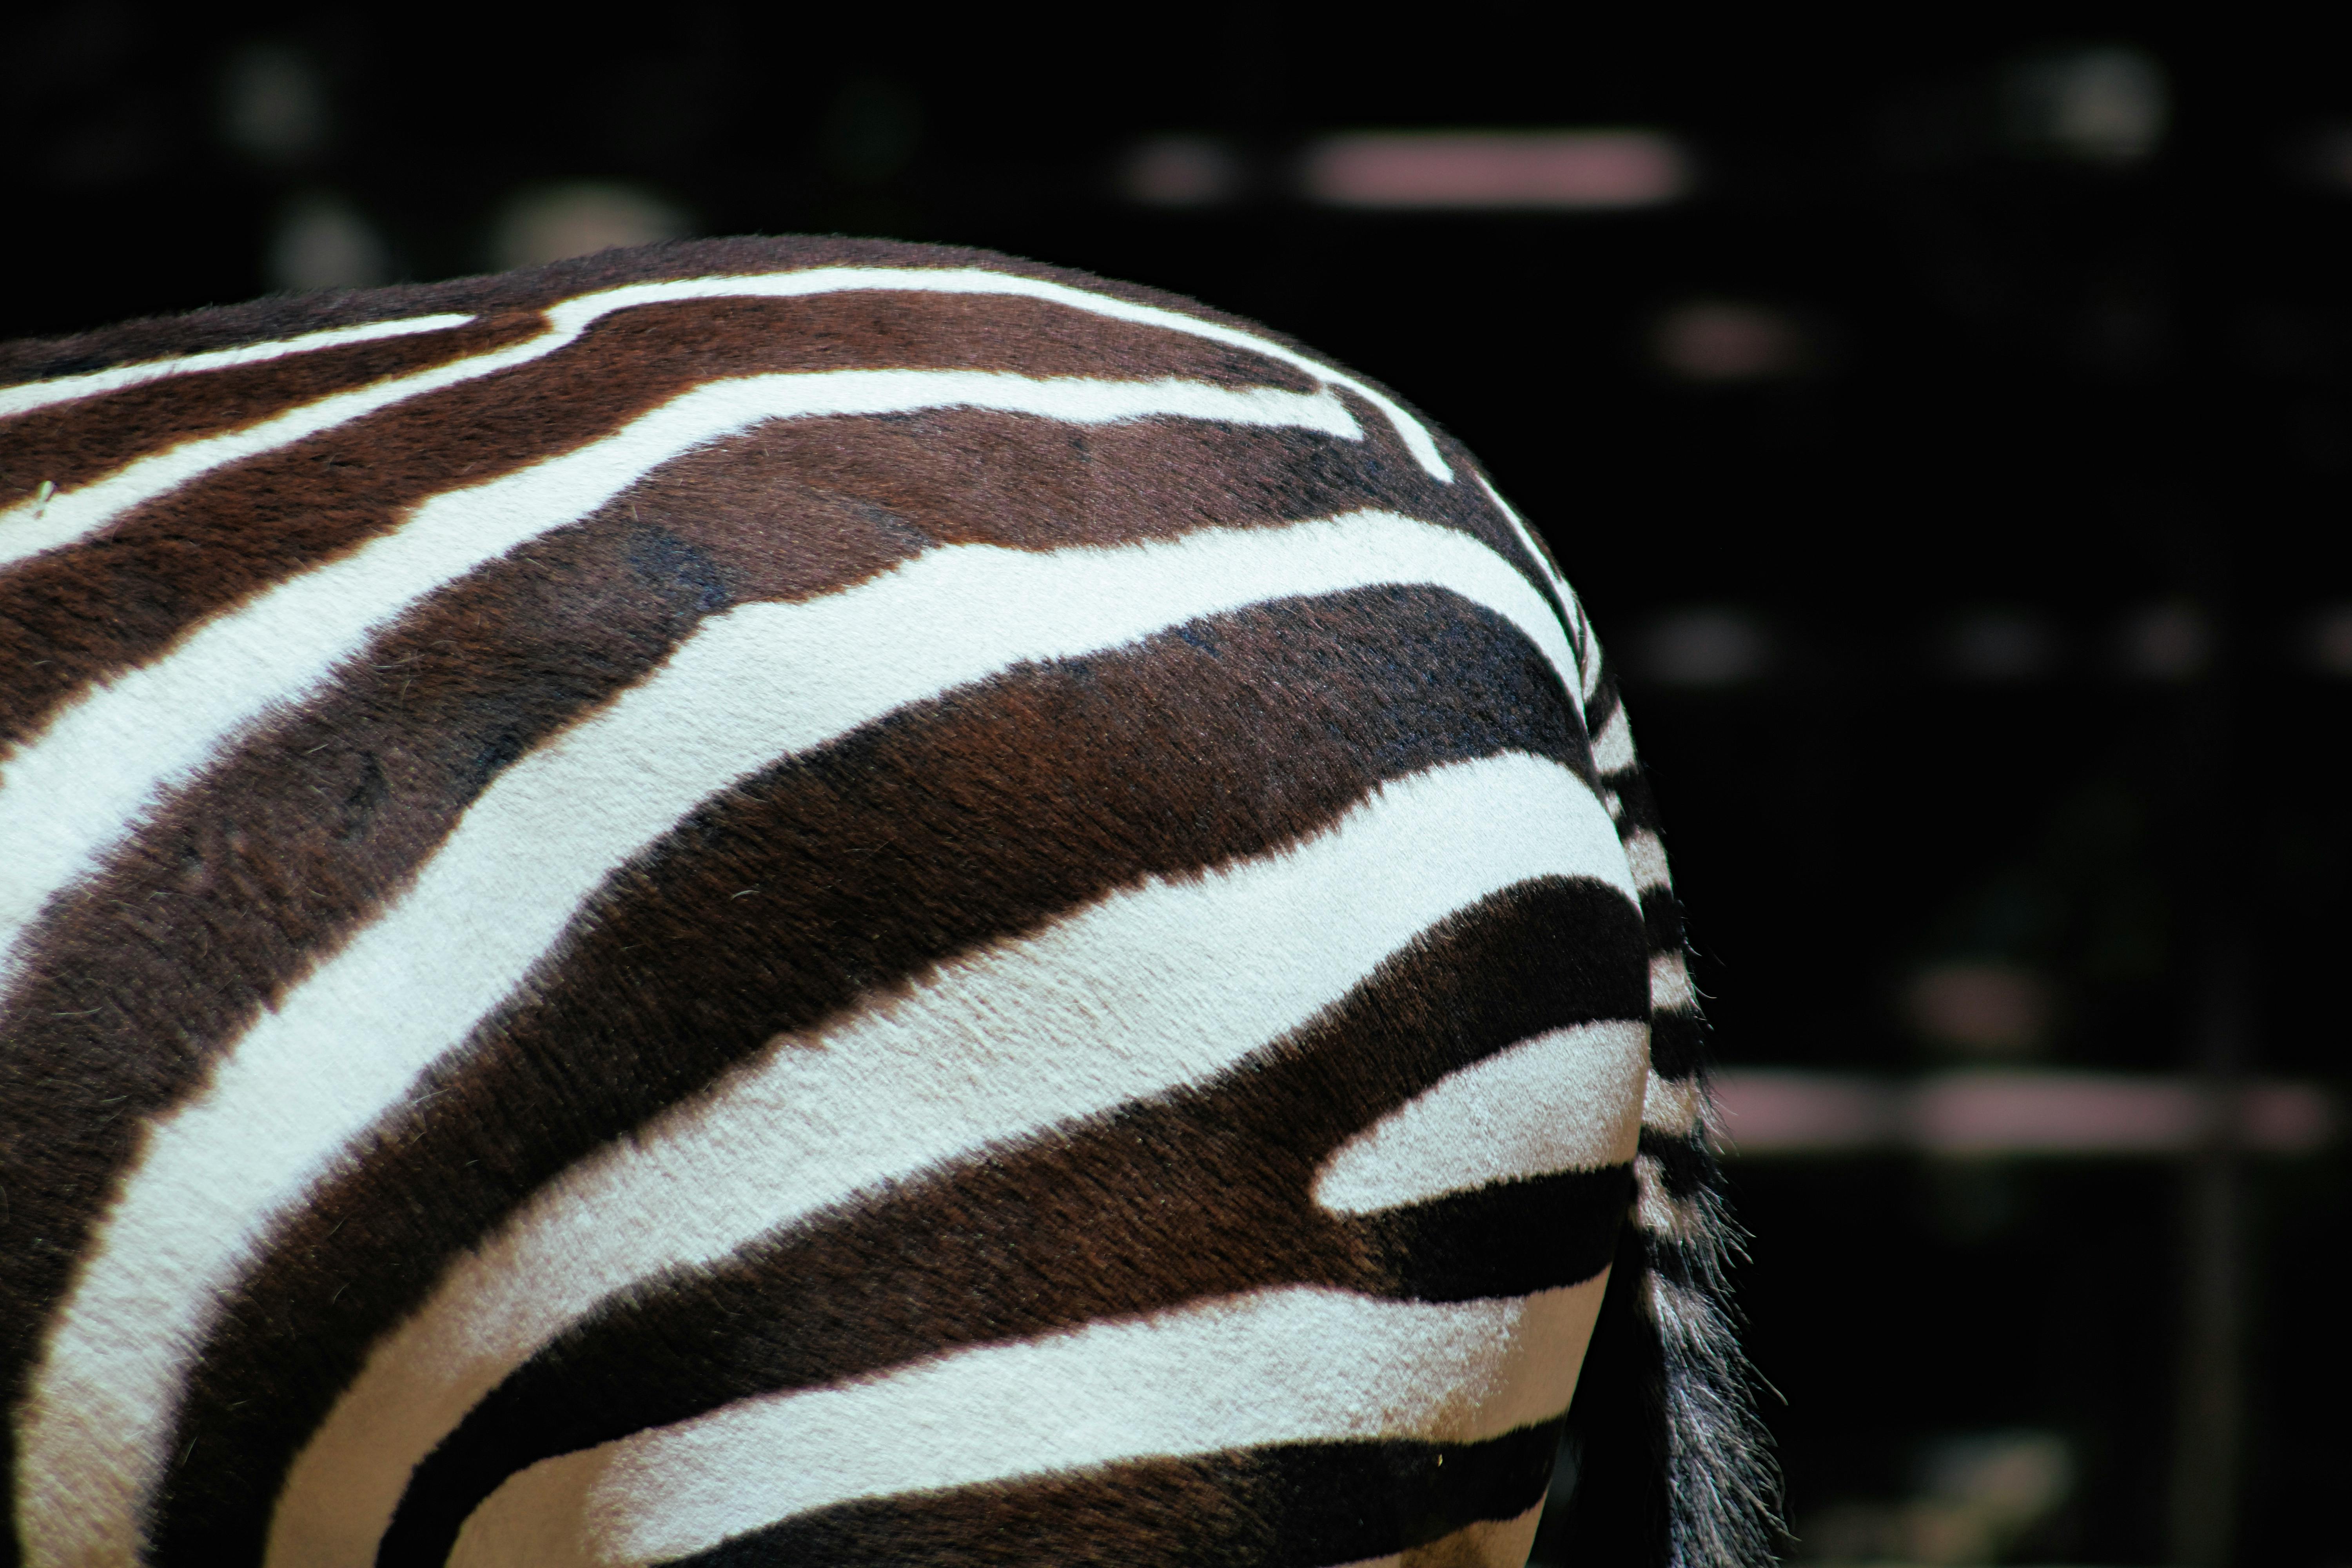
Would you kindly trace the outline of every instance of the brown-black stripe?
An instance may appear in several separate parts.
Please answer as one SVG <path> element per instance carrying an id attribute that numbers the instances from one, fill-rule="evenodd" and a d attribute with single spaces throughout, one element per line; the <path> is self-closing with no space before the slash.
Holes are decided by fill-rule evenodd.
<path id="1" fill-rule="evenodd" d="M 408 335 L 291 353 L 257 363 L 163 377 L 0 419 L 0 506 L 16 504 L 46 480 L 66 490 L 100 478 L 133 460 L 185 442 L 247 426 L 302 405 L 380 380 L 491 352 L 545 331 L 547 323 L 537 311 L 508 311 L 491 319 Z"/>
<path id="2" fill-rule="evenodd" d="M 741 1397 L 835 1382 L 931 1354 L 1272 1286 L 1318 1285 L 1389 1298 L 1445 1301 L 1525 1294 L 1587 1280 L 1607 1265 L 1633 1190 L 1627 1165 L 1512 1181 L 1369 1215 L 1332 1214 L 1313 1200 L 1316 1172 L 1345 1142 L 1445 1076 L 1535 1034 L 1601 1019 L 1640 1019 L 1647 1011 L 1645 959 L 1635 913 L 1614 888 L 1549 879 L 1500 893 L 1440 924 L 1308 1025 L 1216 1078 L 907 1182 L 748 1248 L 723 1267 L 646 1287 L 582 1323 L 507 1379 L 417 1470 L 378 1558 L 383 1568 L 417 1568 L 442 1561 L 465 1519 L 507 1476 L 541 1459 L 687 1419 Z"/>
<path id="3" fill-rule="evenodd" d="M 423 1108 L 395 1115 L 361 1170 L 326 1189 L 284 1230 L 222 1326 L 194 1382 L 191 1420 L 232 1440 L 200 1444 L 183 1499 L 263 1498 L 373 1340 L 421 1301 L 449 1257 L 483 1237 L 523 1195 L 786 1030 L 807 1027 L 975 944 L 1023 932 L 1113 888 L 1263 851 L 1327 824 L 1383 778 L 1511 749 L 1591 767 L 1577 713 L 1545 660 L 1512 626 L 1439 590 L 1392 588 L 1276 604 L 1194 623 L 1118 654 L 1024 668 L 887 719 L 718 796 L 612 881 L 557 962 L 459 1058 L 422 1086 Z M 236 1405 L 263 1384 L 294 1390 L 290 1402 Z M 242 1461 L 232 1474 L 209 1468 L 215 1455 Z"/>
<path id="4" fill-rule="evenodd" d="M 772 426 L 668 464 L 588 522 L 558 531 L 444 592 L 385 637 L 311 709 L 248 737 L 224 764 L 177 795 L 101 874 L 59 900 L 29 943 L 0 1076 L 18 1131 L 0 1152 L 0 1175 L 15 1196 L 0 1237 L 23 1261 L 0 1286 L 0 1350 L 15 1389 L 34 1332 L 148 1117 L 199 1082 L 213 1051 L 396 892 L 498 770 L 656 665 L 707 614 L 746 600 L 795 598 L 840 587 L 934 543 L 983 542 L 1044 548 L 1160 536 L 1205 524 L 1252 526 L 1373 506 L 1432 511 L 1499 546 L 1508 538 L 1498 518 L 1465 487 L 1437 487 L 1402 453 L 1307 432 L 1238 430 L 1193 423 L 1067 430 L 1015 416 L 946 411 L 896 420 L 824 420 Z"/>
<path id="5" fill-rule="evenodd" d="M 0 1142 L 0 1180 L 12 1198 L 0 1220 L 0 1342 L 14 1382 L 37 1327 L 136 1144 L 142 1122 L 196 1088 L 216 1051 L 405 886 L 467 806 L 507 764 L 660 663 L 702 618 L 744 597 L 793 597 L 793 575 L 756 530 L 731 528 L 726 511 L 643 521 L 624 505 L 460 583 L 343 674 L 327 700 L 249 738 L 224 763 L 172 800 L 97 878 L 60 898 L 34 932 L 6 1018 L 8 1049 L 0 1055 L 0 1096 L 9 1136 Z M 797 566 L 828 588 L 899 559 L 924 542 L 885 516 L 820 496 L 800 495 L 796 496 Z"/>
<path id="6" fill-rule="evenodd" d="M 961 411 L 900 420 L 830 420 L 769 426 L 668 464 L 588 521 L 558 531 L 446 590 L 390 631 L 317 702 L 247 737 L 224 763 L 175 795 L 100 874 L 59 899 L 28 939 L 0 1073 L 16 1132 L 0 1150 L 0 1176 L 16 1199 L 0 1223 L 0 1241 L 26 1262 L 0 1283 L 0 1353 L 18 1348 L 55 1291 L 142 1123 L 196 1083 L 215 1049 L 396 893 L 499 770 L 656 666 L 707 615 L 742 602 L 801 598 L 843 587 L 936 543 L 992 543 L 1034 548 L 1123 542 L 1208 524 L 1248 526 L 1432 498 L 1417 466 L 1307 432 L 1247 432 L 1191 424 L 1066 431 L 1016 416 Z M 1500 524 L 1457 493 L 1447 499 L 1490 537 Z"/>
<path id="7" fill-rule="evenodd" d="M 18 1083 L 0 1087 L 0 1163 L 22 1143 L 17 1131 L 31 1124 L 76 1123 L 93 1143 L 112 1146 L 96 1174 L 64 1173 L 62 1205 L 51 1204 L 29 1228 L 41 1266 L 20 1275 L 16 1243 L 21 1237 L 7 1237 L 10 1289 L 28 1281 L 13 1301 L 0 1301 L 12 1314 L 22 1307 L 36 1314 L 56 1298 L 60 1274 L 40 1278 L 47 1265 L 79 1248 L 81 1222 L 76 1215 L 102 1199 L 126 1136 L 197 1076 L 219 1038 L 218 1017 L 189 1012 L 176 1023 L 170 994 L 204 992 L 226 973 L 245 988 L 229 987 L 228 1011 L 248 1006 L 280 981 L 279 969 L 293 974 L 380 905 L 385 889 L 396 886 L 414 868 L 393 821 L 413 829 L 410 842 L 428 845 L 439 841 L 428 819 L 480 784 L 467 784 L 447 756 L 433 753 L 435 738 L 425 732 L 422 694 L 404 693 L 389 709 L 415 706 L 414 731 L 386 721 L 350 745 L 331 739 L 296 762 L 308 748 L 287 748 L 284 740 L 341 699 L 350 671 L 324 701 L 310 712 L 268 721 L 243 741 L 257 761 L 266 762 L 268 812 L 245 812 L 230 823 L 242 842 L 228 845 L 226 834 L 215 834 L 215 844 L 228 850 L 198 876 L 226 870 L 233 875 L 192 892 L 165 879 L 133 888 L 117 877 L 129 877 L 142 855 L 154 864 L 145 869 L 187 871 L 168 836 L 146 838 L 84 893 L 105 884 L 112 893 L 131 893 L 110 906 L 120 925 L 85 928 L 91 944 L 58 972 L 77 971 L 100 1005 L 19 1011 L 0 1032 L 10 1037 L 0 1060 Z M 1468 530 L 1519 564 L 1525 575 L 1549 592 L 1536 561 L 1477 496 L 1475 482 L 1444 485 L 1431 480 L 1391 437 L 1385 420 L 1357 405 L 1369 439 L 1361 444 L 1308 437 L 1298 432 L 1202 429 L 1173 421 L 1149 428 L 1048 432 L 1056 437 L 1079 437 L 1055 474 L 1058 485 L 1024 493 L 1022 462 L 1052 443 L 1034 442 L 1028 451 L 1001 442 L 965 439 L 987 419 L 922 416 L 901 421 L 835 422 L 824 431 L 809 426 L 793 433 L 802 438 L 794 456 L 768 469 L 768 479 L 736 486 L 727 505 L 759 506 L 769 485 L 792 499 L 783 506 L 769 506 L 761 525 L 772 544 L 796 528 L 801 512 L 840 506 L 856 513 L 875 559 L 898 559 L 908 537 L 929 542 L 961 537 L 973 510 L 999 512 L 1010 502 L 1022 526 L 1070 541 L 1112 517 L 1124 500 L 1132 538 L 1198 523 L 1256 521 L 1249 515 L 1259 496 L 1273 497 L 1266 521 L 1346 509 L 1286 499 L 1312 490 L 1334 495 L 1378 490 L 1385 506 Z M 1680 1540 L 1690 1518 L 1714 1521 L 1702 1528 L 1754 1528 L 1720 1500 L 1756 1483 L 1739 1472 L 1743 1460 L 1711 1460 L 1693 1447 L 1692 1432 L 1710 1430 L 1705 1413 L 1691 1426 L 1690 1401 L 1738 1400 L 1736 1366 L 1729 1374 L 1686 1360 L 1696 1351 L 1672 1348 L 1662 1357 L 1654 1322 L 1643 1311 L 1650 1278 L 1688 1290 L 1702 1304 L 1722 1299 L 1718 1271 L 1728 1232 L 1714 1213 L 1718 1187 L 1703 1140 L 1650 1132 L 1643 1140 L 1643 1192 L 1671 1199 L 1673 1236 L 1630 1231 L 1578 1403 L 1587 1438 L 1609 1439 L 1605 1450 L 1586 1449 L 1588 1474 L 1601 1481 L 1601 1454 L 1622 1455 L 1629 1463 L 1594 1489 L 1621 1524 L 1654 1501 L 1654 1538 L 1644 1538 L 1638 1552 L 1627 1536 L 1620 1544 L 1643 1561 L 1664 1561 L 1669 1535 Z M 1009 274 L 1046 279 L 1252 330 L 1258 327 L 1129 285 L 1110 283 L 978 252 L 842 240 L 723 241 L 614 254 L 499 278 L 360 295 L 272 300 L 176 321 L 132 324 L 62 342 L 0 346 L 0 376 L 70 374 L 108 365 L 258 341 L 282 339 L 304 331 L 452 310 L 482 313 L 490 330 L 517 330 L 555 300 L 615 284 L 677 277 L 761 272 L 823 265 L 877 265 L 913 268 L 977 266 Z M 528 747 L 603 700 L 593 689 L 609 676 L 608 689 L 635 677 L 597 666 L 566 685 L 551 670 L 530 668 L 534 658 L 575 657 L 560 637 L 535 644 L 528 634 L 509 647 L 509 633 L 497 624 L 514 605 L 488 597 L 472 601 L 475 620 L 459 630 L 488 655 L 491 681 L 528 694 L 520 710 L 493 715 L 480 691 L 474 692 L 475 710 L 444 707 L 461 731 L 453 739 L 483 741 L 468 752 L 478 773 L 488 779 L 520 747 Z M 799 559 L 780 574 L 794 584 L 766 591 L 751 588 L 698 520 L 682 521 L 646 505 L 656 485 L 641 485 L 634 500 L 645 511 L 624 553 L 653 587 L 646 589 L 649 603 L 631 605 L 617 640 L 634 650 L 677 637 L 673 623 L 688 625 L 730 594 L 738 601 L 824 591 Z M 78 414 L 106 404 L 149 422 L 160 445 L 183 438 L 193 425 L 170 422 L 188 407 L 184 392 L 202 401 L 205 386 L 247 388 L 243 409 L 223 412 L 225 421 L 251 417 L 270 388 L 291 384 L 268 374 L 222 380 L 230 372 L 174 378 L 167 384 L 91 400 Z M 262 922 L 274 926 L 268 961 L 255 969 L 244 969 L 250 954 L 218 951 L 235 942 L 210 913 L 201 920 L 173 918 L 171 899 L 181 899 L 179 909 L 207 900 L 267 896 L 280 906 Z M 188 557 L 242 570 L 257 587 L 380 532 L 380 522 L 355 528 L 344 538 L 294 539 L 299 549 L 273 565 L 266 550 L 249 559 L 236 555 L 235 528 Z M 1131 483 L 1130 458 L 1106 461 L 1110 437 L 1223 443 L 1219 451 L 1248 454 L 1246 462 L 1205 457 L 1164 465 L 1163 472 L 1190 467 L 1202 475 L 1153 486 Z M 110 618 L 132 616 L 142 597 L 188 563 L 159 555 L 111 584 L 121 595 L 92 594 L 81 607 L 89 612 L 88 626 L 104 629 Z M 1695 1011 L 1676 1009 L 1659 1015 L 1658 1068 L 1669 1077 L 1682 1077 L 1698 1067 L 1698 1024 Z M 320 476 L 289 465 L 277 495 L 244 496 L 239 504 L 259 500 L 240 526 L 299 534 L 306 524 L 278 508 Z M 903 436 L 903 446 L 934 458 L 919 475 L 895 455 L 888 462 L 906 471 L 875 476 L 861 495 L 856 462 L 839 460 L 868 441 L 883 446 Z M 314 468 L 343 489 L 328 496 L 350 516 L 367 505 L 367 476 L 337 474 L 330 462 L 349 462 L 349 444 L 321 443 Z M 1620 797 L 1622 831 L 1655 826 L 1654 807 L 1637 772 L 1613 773 L 1606 784 Z M 1643 900 L 1643 925 L 1653 952 L 1678 952 L 1681 944 L 1679 909 L 1654 892 Z M 61 1029 L 89 1029 L 71 1037 L 91 1047 L 77 1057 L 55 1049 L 60 1036 L 44 1035 L 33 1041 L 36 1055 L 19 1058 L 17 1025 L 52 1023 L 46 1012 L 79 1014 L 97 1022 L 56 1020 Z M 383 342 L 371 348 L 429 353 L 484 328 Z M 380 660 L 394 667 L 375 689 L 390 689 L 394 678 L 415 689 L 424 686 L 428 672 L 404 669 L 401 651 Z M 1616 1410 L 1587 1398 L 1622 1372 L 1630 1403 Z M 366 822 L 342 862 L 312 854 L 324 842 Z M 240 785 L 264 777 L 235 771 L 242 758 L 217 770 L 188 804 L 215 785 Z M 1465 452 L 1432 429 L 1460 480 L 1474 481 L 1475 472 Z M 1586 1552 L 1610 1557 L 1608 1524 L 1584 1526 Z M 320 366 L 357 365 L 365 356 L 322 350 L 340 357 L 288 373 L 297 377 L 320 374 Z M 210 609 L 200 604 L 162 628 L 160 646 Z M 543 541 L 518 553 L 558 558 L 579 541 Z M 0 495 L 55 475 L 0 473 Z M 297 792 L 308 792 L 315 822 L 310 830 L 296 830 Z M 70 417 L 55 422 L 44 444 L 64 457 Z M 317 1296 L 297 1301 L 286 1319 L 289 1331 L 299 1331 Z M 1593 706 L 1594 730 L 1617 703 L 1612 682 Z M 712 926 L 712 941 L 759 929 L 754 921 Z M 10 637 L 26 628 L 0 613 L 0 669 Z M 537 395 L 553 407 L 571 395 L 549 377 Z M 1312 478 L 1256 483 L 1288 463 Z M 105 1047 L 108 1024 L 135 1021 L 144 1034 L 121 1032 Z M 24 683 L 0 674 L 0 709 Z M 235 1436 L 228 1426 L 204 1426 L 203 1443 Z M 326 1365 L 324 1376 L 348 1378 L 350 1362 Z M 53 650 L 33 647 L 19 675 Z M 18 1084 L 37 1085 L 42 1096 L 28 1100 L 14 1094 Z M 614 515 L 593 520 L 585 531 L 618 527 Z M 1725 1339 L 1703 1354 L 1737 1356 Z M 1669 1408 L 1675 1414 L 1672 1440 L 1659 1421 Z M 32 1174 L 42 1182 L 58 1173 L 36 1161 Z M 11 1557 L 9 1532 L 0 1531 L 0 1560 Z M 0 1324 L 0 1341 L 13 1349 L 17 1338 Z M 447 786 L 437 792 L 418 783 L 430 775 Z M 1738 1411 L 1731 1407 L 1717 1423 L 1737 1425 Z M 509 423 L 508 435 L 529 434 L 526 423 Z M 218 603 L 234 604 L 245 590 L 232 588 Z M 565 1102 L 554 1113 L 565 1118 L 580 1108 Z M 25 1192 L 10 1172 L 11 1197 Z M 305 880 L 328 868 L 315 889 Z M 1220 720 L 1212 716 L 1204 733 L 1213 733 Z M 47 934 L 55 939 L 66 929 L 59 922 Z M 472 482 L 472 475 L 457 473 L 453 482 Z M 843 861 L 863 874 L 854 856 Z M 0 1447 L 14 1432 L 0 1429 Z"/>
<path id="8" fill-rule="evenodd" d="M 1234 327 L 1304 353 L 1305 347 L 1280 331 L 1166 291 L 978 248 L 836 237 L 785 236 L 691 240 L 600 253 L 504 273 L 368 289 L 283 296 L 110 325 L 68 336 L 0 342 L 0 384 L 16 384 L 140 363 L 286 339 L 316 331 L 449 312 L 537 311 L 564 299 L 625 284 L 678 279 L 751 276 L 828 267 L 869 267 L 921 271 L 971 268 L 1061 284 Z"/>
<path id="9" fill-rule="evenodd" d="M 1211 1456 L 1154 1458 L 1053 1475 L 845 1503 L 754 1531 L 675 1563 L 677 1568 L 1323 1568 L 1432 1546 L 1475 1523 L 1515 1519 L 1544 1500 L 1561 1427 L 1553 1421 L 1472 1444 L 1401 1440 L 1275 1445 Z"/>
<path id="10" fill-rule="evenodd" d="M 1013 297 L 858 292 L 792 299 L 728 299 L 649 305 L 608 316 L 550 357 L 439 391 L 203 477 L 138 509 L 79 546 L 29 560 L 0 577 L 0 747 L 21 742 L 71 694 L 96 679 L 153 658 L 193 623 L 394 528 L 409 506 L 460 484 L 478 484 L 600 438 L 691 387 L 719 377 L 851 368 L 997 369 L 1023 374 L 1142 379 L 1175 376 L 1300 389 L 1305 378 L 1288 367 L 1178 333 L 1100 320 L 1069 307 Z M 1382 420 L 1367 439 L 1393 439 Z"/>

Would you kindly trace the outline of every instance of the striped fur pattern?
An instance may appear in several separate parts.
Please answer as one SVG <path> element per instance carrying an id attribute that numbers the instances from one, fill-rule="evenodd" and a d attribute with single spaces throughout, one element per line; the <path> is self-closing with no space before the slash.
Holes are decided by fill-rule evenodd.
<path id="1" fill-rule="evenodd" d="M 1679 912 L 1616 689 L 1567 584 L 1465 452 L 1384 393 L 1252 326 L 1158 294 L 978 253 L 852 241 L 751 240 L 659 247 L 485 280 L 249 305 L 5 351 L 0 361 L 0 1300 L 12 1549 L 25 1563 L 1507 1563 L 1524 1556 L 1563 1439 L 1580 1458 L 1570 1535 L 1591 1561 L 1730 1565 L 1763 1560 L 1764 1474 L 1724 1303 L 1720 1215 Z"/>

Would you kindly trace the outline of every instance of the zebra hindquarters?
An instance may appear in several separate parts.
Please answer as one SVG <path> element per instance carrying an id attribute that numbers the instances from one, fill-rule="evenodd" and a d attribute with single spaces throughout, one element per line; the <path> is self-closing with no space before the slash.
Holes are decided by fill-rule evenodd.
<path id="1" fill-rule="evenodd" d="M 1627 823 L 1632 752 L 1573 596 L 1465 457 L 1381 393 L 1269 338 L 1119 287 L 908 247 L 759 241 L 684 248 L 429 290 L 436 313 L 388 322 L 389 296 L 319 305 L 364 321 L 240 345 L 236 311 L 194 320 L 187 356 L 5 389 L 0 469 L 66 476 L 0 520 L 0 824 L 16 857 L 0 869 L 0 1165 L 16 1535 L 32 1563 L 1510 1563 L 1524 1554 L 1643 1160 L 1695 1063 L 1649 1076 L 1664 860 Z"/>
<path id="2" fill-rule="evenodd" d="M 508 1219 L 477 1295 L 579 1301 L 578 1313 L 509 1367 L 414 1473 L 385 1541 L 393 1561 L 601 1561 L 1347 1563 L 1426 1549 L 1435 1561 L 1514 1562 L 1526 1552 L 1620 1223 L 1646 1069 L 1647 954 L 1622 849 L 1585 773 L 1573 719 L 1531 697 L 1538 657 L 1512 630 L 1436 593 L 1383 587 L 1197 617 L 1105 652 L 1017 668 L 904 709 L 708 803 L 583 938 L 576 1001 L 549 984 L 502 1040 L 582 1039 L 633 1012 L 665 1063 L 733 1037 L 725 1065 Z M 482 1310 L 446 1289 L 400 1337 L 450 1344 Z M 370 1374 L 411 1387 L 431 1358 L 379 1354 Z M 646 1074 L 646 1045 L 629 1038 L 612 1076 Z M 552 1278 L 519 1289 L 510 1272 L 532 1258 Z M 1468 668 L 1431 658 L 1486 638 Z"/>

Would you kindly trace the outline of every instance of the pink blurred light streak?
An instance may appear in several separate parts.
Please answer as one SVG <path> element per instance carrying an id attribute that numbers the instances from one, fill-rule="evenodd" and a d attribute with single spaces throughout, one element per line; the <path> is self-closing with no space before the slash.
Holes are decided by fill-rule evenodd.
<path id="1" fill-rule="evenodd" d="M 2188 1079 L 2031 1071 L 1959 1071 L 1906 1083 L 1864 1076 L 1760 1069 L 1718 1073 L 1714 1085 L 1730 1152 L 1742 1155 L 1827 1154 L 1907 1149 L 1943 1155 L 2131 1156 L 2186 1154 L 2222 1137 L 2249 1151 L 2282 1154 L 2307 1153 L 2325 1144 L 2335 1131 L 2336 1110 L 2328 1095 L 2313 1086 L 2271 1081 L 2252 1083 L 2236 1092 L 2233 1118 L 2206 1088 Z"/>
<path id="2" fill-rule="evenodd" d="M 1637 208 L 1670 203 L 1687 194 L 1693 180 L 1689 159 L 1677 142 L 1656 132 L 1615 130 L 1569 132 L 1358 132 L 1328 137 L 1309 149 L 1304 166 L 1305 191 L 1313 199 L 1330 205 L 1380 209 L 1506 209 L 1600 210 Z"/>

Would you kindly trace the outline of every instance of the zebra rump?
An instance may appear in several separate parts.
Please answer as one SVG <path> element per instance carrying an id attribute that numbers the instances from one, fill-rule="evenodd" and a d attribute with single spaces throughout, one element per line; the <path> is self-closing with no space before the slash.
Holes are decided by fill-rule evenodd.
<path id="1" fill-rule="evenodd" d="M 1386 392 L 1259 328 L 1162 294 L 981 252 L 828 238 L 681 242 L 449 284 L 278 300 L 0 349 L 0 1330 L 9 1563 L 1507 1563 L 1524 1559 L 1557 1474 L 1549 1533 L 1575 1562 L 1710 1565 L 1768 1562 L 1772 1484 L 1723 1278 L 1736 1234 L 1721 1205 L 1681 913 L 1613 676 L 1556 563 L 1462 447 Z"/>

